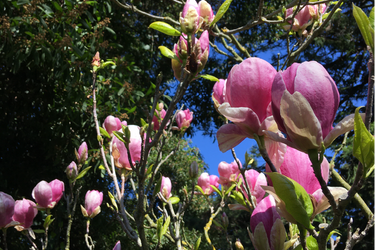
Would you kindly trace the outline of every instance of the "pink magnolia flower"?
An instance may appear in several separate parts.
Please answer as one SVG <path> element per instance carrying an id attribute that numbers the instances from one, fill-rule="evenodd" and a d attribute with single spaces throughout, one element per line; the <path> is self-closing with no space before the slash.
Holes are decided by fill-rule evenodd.
<path id="1" fill-rule="evenodd" d="M 103 197 L 103 193 L 96 190 L 88 190 L 85 197 L 85 206 L 84 208 L 81 204 L 81 208 L 83 216 L 91 218 L 93 218 L 98 214 L 99 214 L 101 210 L 100 207 L 101 203 L 102 205 Z"/>
<path id="2" fill-rule="evenodd" d="M 103 126 L 103 127 L 108 133 L 108 134 L 112 136 L 113 131 L 116 131 L 121 129 L 121 122 L 119 118 L 115 118 L 114 116 L 110 115 L 109 116 L 108 115 L 104 121 Z"/>
<path id="3" fill-rule="evenodd" d="M 259 203 L 263 198 L 265 194 L 265 192 L 262 186 L 267 186 L 267 179 L 265 175 L 253 169 L 252 169 L 245 171 L 246 180 L 247 180 L 250 190 L 249 190 L 254 200 L 254 203 Z M 242 182 L 241 189 L 246 198 L 248 198 L 248 196 L 245 190 L 245 184 L 243 180 Z M 241 174 L 240 178 L 243 178 Z"/>
<path id="4" fill-rule="evenodd" d="M 88 150 L 87 143 L 85 142 L 83 142 L 80 146 L 78 150 L 78 159 L 79 163 L 83 164 L 87 159 L 88 157 Z"/>
<path id="5" fill-rule="evenodd" d="M 191 35 L 196 33 L 200 27 L 204 19 L 199 16 L 199 8 L 197 2 L 194 0 L 187 0 L 184 6 L 183 10 L 180 14 L 180 21 L 181 29 L 183 33 Z"/>
<path id="6" fill-rule="evenodd" d="M 210 4 L 204 0 L 201 0 L 198 5 L 199 10 L 199 14 L 202 19 L 203 17 L 203 22 L 204 26 L 209 26 L 213 20 L 215 16 L 213 13 L 213 12 L 212 8 Z"/>
<path id="7" fill-rule="evenodd" d="M 310 8 L 307 6 L 306 6 L 299 10 L 299 11 L 295 16 L 293 20 L 293 25 L 292 30 L 295 31 L 304 31 L 306 28 L 307 27 L 312 24 L 311 16 L 310 12 Z M 286 10 L 286 18 L 292 17 L 295 10 L 294 8 L 290 8 Z M 291 29 L 290 28 L 290 25 L 288 25 L 283 28 L 287 30 Z M 287 21 L 291 24 L 292 23 L 291 19 L 290 21 Z"/>
<path id="8" fill-rule="evenodd" d="M 208 195 L 212 194 L 213 190 L 211 186 L 210 188 L 210 185 L 217 187 L 219 186 L 218 179 L 219 181 L 219 177 L 215 175 L 210 175 L 207 173 L 202 173 L 198 179 L 198 186 L 200 186 L 205 194 Z"/>
<path id="9" fill-rule="evenodd" d="M 48 208 L 50 209 L 54 207 L 62 197 L 64 189 L 64 182 L 56 179 L 48 183 L 46 181 L 42 181 L 38 183 L 35 187 L 32 192 L 32 196 L 36 201 L 38 203 L 38 207 L 43 208 Z"/>
<path id="10" fill-rule="evenodd" d="M 160 191 L 166 200 L 168 200 L 171 196 L 171 190 L 172 186 L 170 178 L 162 176 L 161 186 Z"/>
<path id="11" fill-rule="evenodd" d="M 309 156 L 305 153 L 288 146 L 284 156 L 284 160 L 278 170 L 279 173 L 294 180 L 302 186 L 310 196 L 311 199 L 314 206 L 314 213 L 311 218 L 314 218 L 316 214 L 320 213 L 330 207 L 328 200 L 322 192 L 319 182 L 315 176 Z M 277 208 L 280 214 L 289 221 L 293 223 L 295 222 L 294 218 L 286 211 L 284 202 L 276 195 L 273 187 L 267 187 L 263 186 L 263 188 L 275 198 L 277 204 Z M 329 163 L 326 158 L 324 158 L 321 167 L 321 173 L 324 180 L 327 184 L 329 176 Z M 348 191 L 345 188 L 339 187 L 328 187 L 336 200 Z M 268 165 L 266 165 L 266 171 L 270 172 Z"/>
<path id="12" fill-rule="evenodd" d="M 324 14 L 327 8 L 327 5 L 323 3 L 324 4 L 312 5 L 308 5 L 310 12 L 310 14 L 313 19 L 317 19 Z M 320 15 L 319 17 L 319 13 L 320 11 Z"/>
<path id="13" fill-rule="evenodd" d="M 112 147 L 112 155 L 113 155 L 116 167 L 120 168 L 124 168 L 128 170 L 132 170 L 131 166 L 129 162 L 128 153 L 124 143 L 121 141 L 116 137 L 114 137 Z M 128 127 L 131 133 L 130 138 L 129 149 L 132 161 L 132 164 L 135 165 L 136 161 L 140 161 L 141 155 L 142 139 L 140 133 L 140 127 L 135 125 L 129 125 Z"/>
<path id="14" fill-rule="evenodd" d="M 154 125 L 153 130 L 154 128 L 154 132 L 155 131 L 159 130 L 160 125 L 162 122 L 166 114 L 166 112 L 164 108 L 163 109 L 164 105 L 161 103 L 159 103 L 159 110 L 156 109 L 152 121 Z"/>
<path id="15" fill-rule="evenodd" d="M 121 250 L 121 243 L 119 240 L 114 247 L 113 250 Z"/>
<path id="16" fill-rule="evenodd" d="M 70 180 L 74 180 L 77 176 L 78 175 L 78 171 L 76 163 L 73 160 L 68 166 L 65 171 L 66 174 L 68 179 Z"/>
<path id="17" fill-rule="evenodd" d="M 335 83 L 323 66 L 315 61 L 300 63 L 293 64 L 283 72 L 278 72 L 275 77 L 272 87 L 272 112 L 279 129 L 283 132 L 287 134 L 288 139 L 282 138 L 271 132 L 264 131 L 273 139 L 284 143 L 300 150 L 306 152 L 310 149 L 319 149 L 322 142 L 327 148 L 337 136 L 353 129 L 354 125 L 354 115 L 350 115 L 345 118 L 333 128 L 332 126 L 340 101 L 340 97 Z"/>
<path id="18" fill-rule="evenodd" d="M 13 198 L 9 195 L 3 192 L 0 192 L 0 229 L 2 228 L 6 228 L 10 226 L 13 220 L 12 218 L 14 213 L 15 202 Z"/>
<path id="19" fill-rule="evenodd" d="M 33 219 L 34 219 L 38 212 L 37 208 L 35 203 L 27 199 L 22 199 L 24 200 L 19 200 L 15 201 L 14 211 L 13 220 L 18 222 L 21 224 L 15 227 L 18 231 L 21 231 L 30 228 L 33 223 Z"/>
<path id="20" fill-rule="evenodd" d="M 230 186 L 232 182 L 234 182 L 237 178 L 240 173 L 237 163 L 235 161 L 231 163 L 228 163 L 224 161 L 223 161 L 219 163 L 218 168 L 218 172 L 220 177 L 218 183 L 225 186 Z M 240 166 L 242 169 L 242 165 L 240 162 Z"/>
<path id="21" fill-rule="evenodd" d="M 236 146 L 246 138 L 253 138 L 253 134 L 264 135 L 264 130 L 271 130 L 276 131 L 277 129 L 273 120 L 270 106 L 271 100 L 271 91 L 272 85 L 276 71 L 269 63 L 261 59 L 252 57 L 245 60 L 240 64 L 233 67 L 230 72 L 225 87 L 225 102 L 220 105 L 218 109 L 222 115 L 234 123 L 226 124 L 219 129 L 217 133 L 217 137 L 220 150 L 224 152 Z"/>
<path id="22" fill-rule="evenodd" d="M 264 250 L 268 249 L 272 250 L 277 249 L 283 249 L 286 236 L 285 228 L 276 209 L 276 204 L 274 199 L 272 196 L 268 196 L 261 200 L 256 207 L 253 212 L 250 219 L 250 226 L 252 233 L 250 233 L 250 238 L 256 250 Z"/>
<path id="23" fill-rule="evenodd" d="M 193 118 L 193 113 L 192 111 L 191 113 L 189 109 L 185 110 L 181 110 L 177 113 L 176 118 L 176 120 L 178 127 L 181 131 L 182 128 L 183 130 L 188 128 L 189 127 L 191 122 Z"/>
<path id="24" fill-rule="evenodd" d="M 226 100 L 225 96 L 226 82 L 228 80 L 224 79 L 219 79 L 219 81 L 215 83 L 214 88 L 213 86 L 213 91 L 212 98 L 216 107 L 216 102 L 218 106 L 219 106 L 225 102 Z"/>

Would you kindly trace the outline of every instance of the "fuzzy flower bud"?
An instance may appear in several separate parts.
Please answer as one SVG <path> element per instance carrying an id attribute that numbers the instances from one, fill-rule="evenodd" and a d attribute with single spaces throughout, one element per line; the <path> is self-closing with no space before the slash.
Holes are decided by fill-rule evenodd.
<path id="1" fill-rule="evenodd" d="M 73 160 L 66 169 L 65 172 L 67 176 L 68 179 L 70 180 L 74 180 L 78 175 L 78 171 L 76 163 Z"/>
<path id="2" fill-rule="evenodd" d="M 229 220 L 228 217 L 224 211 L 221 218 L 222 222 L 222 223 L 225 229 L 226 228 L 227 228 L 229 224 Z"/>
<path id="3" fill-rule="evenodd" d="M 201 0 L 199 3 L 198 8 L 199 6 L 199 13 L 200 15 L 203 19 L 203 25 L 207 27 L 210 25 L 213 20 L 215 16 L 213 13 L 213 12 L 212 8 L 210 4 L 204 0 Z"/>
<path id="4" fill-rule="evenodd" d="M 197 177 L 198 177 L 198 172 L 199 170 L 198 165 L 194 160 L 190 166 L 189 171 L 189 177 L 193 179 Z"/>
<path id="5" fill-rule="evenodd" d="M 92 66 L 100 67 L 100 57 L 99 52 L 96 52 L 95 56 L 93 58 L 92 62 Z"/>
<path id="6" fill-rule="evenodd" d="M 78 150 L 78 159 L 77 159 L 79 163 L 83 164 L 87 159 L 88 157 L 88 150 L 87 143 L 85 142 L 83 142 L 80 146 Z"/>
<path id="7" fill-rule="evenodd" d="M 201 25 L 203 20 L 199 15 L 199 8 L 197 2 L 194 0 L 187 0 L 184 7 L 182 12 L 180 14 L 180 23 L 182 32 L 189 35 L 194 34 L 197 32 Z"/>

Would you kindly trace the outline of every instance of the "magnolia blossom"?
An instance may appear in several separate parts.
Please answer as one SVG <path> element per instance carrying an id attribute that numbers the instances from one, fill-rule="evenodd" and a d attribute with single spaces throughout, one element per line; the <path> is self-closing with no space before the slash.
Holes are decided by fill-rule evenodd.
<path id="1" fill-rule="evenodd" d="M 198 5 L 199 10 L 199 14 L 202 19 L 203 17 L 203 26 L 209 26 L 213 20 L 215 16 L 213 13 L 213 12 L 212 8 L 210 4 L 204 0 L 201 0 Z"/>
<path id="2" fill-rule="evenodd" d="M 161 103 L 158 104 L 158 109 L 155 110 L 155 113 L 153 117 L 152 121 L 154 125 L 153 128 L 155 131 L 159 130 L 160 125 L 162 122 L 166 114 L 166 112 L 164 108 L 163 109 L 164 105 Z M 169 120 L 168 123 L 166 124 L 169 124 Z"/>
<path id="3" fill-rule="evenodd" d="M 129 162 L 128 153 L 124 143 L 121 141 L 116 137 L 113 138 L 112 149 L 112 155 L 114 158 L 115 163 L 116 167 L 120 168 L 124 168 L 128 170 L 132 170 L 131 166 Z M 130 131 L 130 136 L 129 149 L 132 161 L 132 164 L 135 165 L 136 161 L 140 161 L 141 156 L 141 152 L 142 140 L 140 133 L 140 127 L 135 125 L 129 125 L 128 127 Z"/>
<path id="4" fill-rule="evenodd" d="M 122 128 L 120 119 L 115 117 L 111 115 L 109 115 L 109 117 L 108 115 L 104 121 L 103 126 L 103 128 L 109 133 L 107 134 L 112 135 L 113 131 L 116 131 L 121 129 Z"/>
<path id="5" fill-rule="evenodd" d="M 324 195 L 318 180 L 317 179 L 311 166 L 312 164 L 307 154 L 290 147 L 288 146 L 284 156 L 284 160 L 278 170 L 278 172 L 294 180 L 302 186 L 310 196 L 314 208 L 314 212 L 311 219 L 315 217 L 315 215 L 320 213 L 330 207 L 328 200 Z M 277 204 L 277 208 L 279 213 L 290 222 L 295 223 L 293 216 L 286 211 L 285 204 L 276 194 L 275 189 L 269 186 L 262 186 L 266 191 L 274 196 Z M 321 165 L 321 173 L 324 180 L 327 184 L 329 176 L 329 162 L 324 158 Z M 347 190 L 341 187 L 328 187 L 335 199 L 337 201 L 340 196 L 346 194 Z M 267 164 L 266 168 L 267 172 L 271 172 Z"/>
<path id="6" fill-rule="evenodd" d="M 100 207 L 101 203 L 102 205 L 103 197 L 103 193 L 96 190 L 90 190 L 86 193 L 85 200 L 85 206 L 84 208 L 81 204 L 81 208 L 83 216 L 91 218 L 93 218 L 98 214 L 99 214 L 101 210 Z"/>
<path id="7" fill-rule="evenodd" d="M 219 79 L 219 81 L 215 83 L 215 84 L 213 88 L 212 100 L 213 100 L 216 110 L 218 110 L 219 106 L 225 102 L 226 100 L 225 96 L 226 86 L 226 80 L 222 79 Z"/>
<path id="8" fill-rule="evenodd" d="M 56 179 L 48 183 L 46 181 L 42 181 L 38 183 L 35 187 L 32 192 L 32 196 L 36 201 L 38 203 L 38 207 L 43 208 L 48 208 L 50 209 L 54 207 L 61 198 L 63 194 L 64 188 L 64 182 Z"/>
<path id="9" fill-rule="evenodd" d="M 294 16 L 292 30 L 295 31 L 304 31 L 306 28 L 307 27 L 312 24 L 311 16 L 310 12 L 310 8 L 307 6 L 306 6 L 299 10 L 299 12 Z M 286 10 L 286 18 L 291 18 L 293 15 L 295 11 L 295 8 L 290 8 Z M 290 29 L 290 25 L 286 25 L 285 27 L 284 25 L 284 29 L 288 30 Z M 292 24 L 292 20 L 289 21 L 289 23 Z"/>
<path id="10" fill-rule="evenodd" d="M 30 228 L 33 223 L 33 219 L 34 219 L 38 212 L 37 207 L 36 209 L 36 204 L 30 200 L 26 199 L 22 199 L 24 200 L 19 200 L 15 201 L 14 211 L 13 220 L 18 222 L 21 224 L 20 225 L 14 227 L 19 231 L 26 230 Z"/>
<path id="11" fill-rule="evenodd" d="M 265 175 L 253 169 L 251 169 L 246 171 L 245 170 L 245 174 L 247 182 L 249 186 L 250 192 L 253 198 L 254 202 L 255 203 L 259 203 L 263 198 L 265 194 L 265 190 L 261 187 L 267 185 L 267 179 Z M 246 198 L 248 198 L 247 192 L 245 190 L 245 184 L 243 180 L 242 182 L 241 189 Z M 239 178 L 243 178 L 241 174 Z"/>
<path id="12" fill-rule="evenodd" d="M 166 200 L 168 200 L 170 198 L 171 194 L 171 190 L 172 186 L 170 178 L 162 176 L 161 186 L 160 191 Z"/>
<path id="13" fill-rule="evenodd" d="M 189 112 L 191 111 L 188 109 L 186 110 L 181 110 L 177 113 L 176 117 L 176 121 L 179 129 L 187 129 L 190 125 L 191 122 L 193 118 L 193 112 Z"/>
<path id="14" fill-rule="evenodd" d="M 87 160 L 88 156 L 88 150 L 87 143 L 85 142 L 83 142 L 80 146 L 78 150 L 78 159 L 79 163 L 83 163 Z"/>
<path id="15" fill-rule="evenodd" d="M 284 249 L 284 243 L 286 238 L 286 234 L 284 226 L 276 209 L 276 204 L 274 199 L 272 196 L 268 196 L 261 200 L 256 207 L 253 212 L 250 219 L 250 227 L 251 229 L 250 238 L 256 250 L 267 250 Z"/>
<path id="16" fill-rule="evenodd" d="M 12 226 L 13 226 L 13 219 L 12 219 L 14 212 L 15 202 L 13 198 L 9 195 L 3 192 L 0 192 L 0 229 L 5 228 Z"/>
<path id="17" fill-rule="evenodd" d="M 219 163 L 218 168 L 218 172 L 220 177 L 218 183 L 225 186 L 230 186 L 232 182 L 234 182 L 237 178 L 240 173 L 240 171 L 236 162 L 228 163 L 224 161 L 223 161 Z M 242 164 L 240 162 L 240 168 L 242 168 Z"/>
<path id="18" fill-rule="evenodd" d="M 121 250 L 121 243 L 119 240 L 114 247 L 113 250 Z"/>
<path id="19" fill-rule="evenodd" d="M 225 102 L 219 106 L 218 111 L 233 123 L 223 125 L 218 131 L 217 136 L 220 150 L 224 152 L 236 146 L 246 138 L 253 138 L 254 134 L 260 135 L 264 135 L 264 130 L 278 131 L 275 123 L 273 119 L 270 105 L 271 101 L 271 91 L 272 85 L 276 71 L 268 62 L 258 58 L 248 58 L 238 65 L 235 65 L 230 72 L 225 87 Z"/>
<path id="20" fill-rule="evenodd" d="M 187 0 L 184 6 L 183 10 L 180 14 L 180 23 L 181 29 L 183 33 L 191 35 L 196 33 L 200 27 L 203 21 L 203 19 L 199 14 L 199 8 L 197 2 L 194 0 Z"/>
<path id="21" fill-rule="evenodd" d="M 322 65 L 314 61 L 301 63 L 294 63 L 283 72 L 278 72 L 275 77 L 272 87 L 272 110 L 274 118 L 280 130 L 287 134 L 287 140 L 270 131 L 264 131 L 274 140 L 279 141 L 305 152 L 311 149 L 320 149 L 322 142 L 327 148 L 336 137 L 354 128 L 354 115 L 349 115 L 340 122 L 333 129 L 332 125 L 339 105 L 340 99 L 336 84 Z"/>
<path id="22" fill-rule="evenodd" d="M 199 185 L 202 189 L 204 193 L 204 194 L 209 195 L 214 191 L 210 185 L 217 187 L 219 186 L 218 179 L 219 181 L 219 177 L 215 175 L 210 175 L 207 173 L 202 173 L 198 179 L 198 187 Z"/>

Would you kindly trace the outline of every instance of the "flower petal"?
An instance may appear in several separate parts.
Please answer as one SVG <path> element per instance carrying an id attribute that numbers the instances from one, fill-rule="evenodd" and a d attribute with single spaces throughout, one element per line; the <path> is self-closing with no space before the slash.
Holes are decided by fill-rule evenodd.
<path id="1" fill-rule="evenodd" d="M 288 91 L 285 91 L 282 97 L 280 107 L 280 113 L 287 131 L 288 137 L 301 151 L 305 151 L 312 149 L 320 148 L 321 144 L 323 140 L 321 127 L 319 121 L 315 115 L 310 105 L 302 94 L 296 91 L 292 96 Z"/>
<path id="2" fill-rule="evenodd" d="M 241 129 L 235 124 L 226 124 L 222 126 L 221 126 L 217 132 L 217 138 L 219 146 L 220 151 L 224 153 L 225 152 L 230 149 L 236 146 L 243 141 L 246 137 L 243 133 Z"/>

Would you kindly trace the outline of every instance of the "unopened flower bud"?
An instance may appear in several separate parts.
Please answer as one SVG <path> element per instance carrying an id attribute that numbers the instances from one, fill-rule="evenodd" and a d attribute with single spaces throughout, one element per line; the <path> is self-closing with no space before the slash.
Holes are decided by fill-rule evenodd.
<path id="1" fill-rule="evenodd" d="M 100 57 L 99 52 L 96 52 L 95 56 L 93 58 L 92 62 L 92 66 L 100 67 Z"/>
<path id="2" fill-rule="evenodd" d="M 83 142 L 80 146 L 78 150 L 78 155 L 77 159 L 80 164 L 84 164 L 88 157 L 88 150 L 87 143 L 85 142 Z"/>
<path id="3" fill-rule="evenodd" d="M 182 32 L 186 34 L 195 34 L 200 27 L 202 23 L 203 19 L 199 15 L 199 8 L 197 2 L 194 0 L 188 0 L 186 2 L 182 12 L 180 14 L 180 23 Z"/>
<path id="4" fill-rule="evenodd" d="M 223 212 L 221 219 L 222 219 L 222 223 L 225 229 L 226 228 L 227 228 L 229 224 L 229 220 L 225 212 Z"/>
<path id="5" fill-rule="evenodd" d="M 65 172 L 67 176 L 67 177 L 69 180 L 73 180 L 77 177 L 78 173 L 78 171 L 76 163 L 73 160 L 66 169 Z"/>
<path id="6" fill-rule="evenodd" d="M 190 166 L 189 171 L 189 177 L 193 179 L 197 177 L 198 177 L 198 169 L 199 171 L 198 165 L 194 160 Z"/>
<path id="7" fill-rule="evenodd" d="M 236 250 L 244 250 L 244 248 L 242 244 L 238 238 L 235 244 Z"/>

